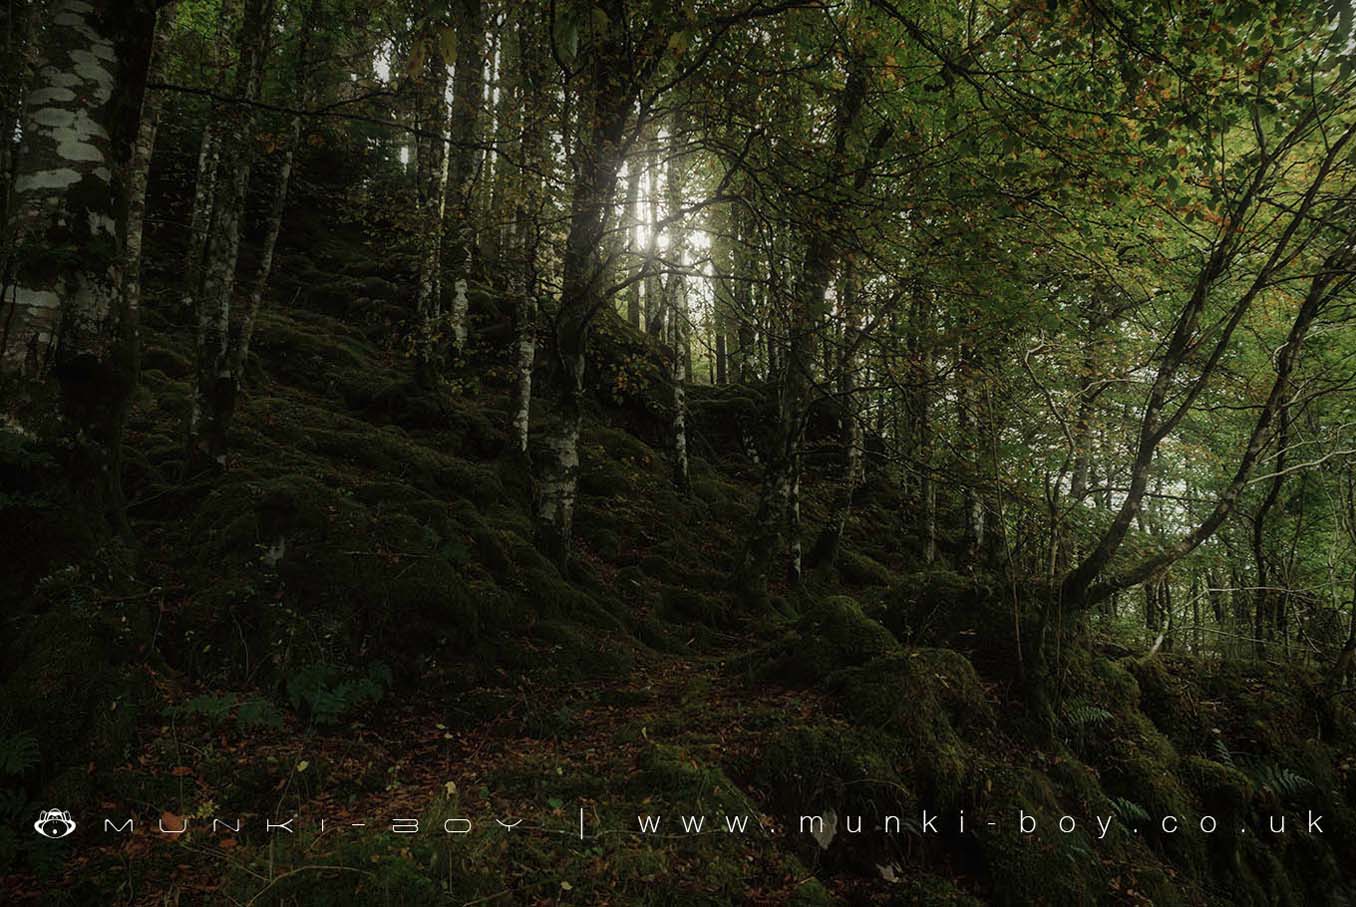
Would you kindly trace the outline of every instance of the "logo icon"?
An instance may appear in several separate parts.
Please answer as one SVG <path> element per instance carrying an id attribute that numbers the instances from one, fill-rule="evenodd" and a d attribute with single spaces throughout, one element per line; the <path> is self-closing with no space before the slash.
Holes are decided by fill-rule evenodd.
<path id="1" fill-rule="evenodd" d="M 34 824 L 35 830 L 41 835 L 50 839 L 60 839 L 69 835 L 76 829 L 76 824 L 71 818 L 69 812 L 54 808 L 42 812 Z"/>

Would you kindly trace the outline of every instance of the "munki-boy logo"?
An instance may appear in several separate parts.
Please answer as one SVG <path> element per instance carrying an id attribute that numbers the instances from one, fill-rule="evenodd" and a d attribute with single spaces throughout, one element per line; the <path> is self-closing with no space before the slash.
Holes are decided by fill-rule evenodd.
<path id="1" fill-rule="evenodd" d="M 34 824 L 37 833 L 47 838 L 54 839 L 64 838 L 72 833 L 77 826 L 68 812 L 56 808 L 52 808 L 42 812 Z"/>

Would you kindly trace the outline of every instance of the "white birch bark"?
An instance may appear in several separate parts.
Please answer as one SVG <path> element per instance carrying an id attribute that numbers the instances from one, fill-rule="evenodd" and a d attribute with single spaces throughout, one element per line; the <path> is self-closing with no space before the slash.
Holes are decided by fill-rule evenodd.
<path id="1" fill-rule="evenodd" d="M 118 166 L 111 139 L 119 66 L 116 46 L 91 4 L 77 0 L 54 0 L 47 23 L 36 39 L 38 56 L 33 87 L 25 98 L 22 141 L 15 166 L 16 260 L 14 279 L 0 334 L 0 368 L 39 377 L 60 361 L 88 354 L 101 361 L 107 355 L 111 338 L 108 322 L 111 306 L 120 288 L 121 246 L 117 225 L 115 170 Z"/>

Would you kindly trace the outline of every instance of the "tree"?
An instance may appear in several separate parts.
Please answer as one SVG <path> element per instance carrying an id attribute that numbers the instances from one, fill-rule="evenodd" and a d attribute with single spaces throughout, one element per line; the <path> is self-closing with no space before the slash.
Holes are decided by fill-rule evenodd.
<path id="1" fill-rule="evenodd" d="M 41 431 L 55 415 L 56 433 L 66 444 L 68 474 L 93 497 L 93 510 L 116 516 L 121 510 L 120 457 L 123 418 L 136 378 L 135 294 L 124 294 L 124 270 L 128 265 L 129 196 L 134 219 L 140 209 L 136 186 L 145 176 L 133 171 L 147 158 L 145 148 L 154 135 L 139 131 L 147 73 L 151 62 L 156 9 L 152 3 L 132 3 L 121 15 L 72 0 L 55 0 L 48 9 L 49 18 L 33 31 L 37 59 L 22 115 L 22 142 L 14 163 L 13 248 L 5 263 L 4 324 L 0 336 L 0 360 L 6 373 L 35 390 L 18 416 Z M 50 378 L 56 382 L 56 406 L 49 409 L 43 389 Z"/>

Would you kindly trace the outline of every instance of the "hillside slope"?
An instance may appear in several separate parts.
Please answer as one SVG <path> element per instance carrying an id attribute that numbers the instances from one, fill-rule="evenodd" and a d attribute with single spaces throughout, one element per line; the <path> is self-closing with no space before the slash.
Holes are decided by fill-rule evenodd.
<path id="1" fill-rule="evenodd" d="M 776 585 L 765 612 L 741 609 L 729 581 L 742 527 L 753 510 L 759 468 L 745 450 L 764 405 L 757 389 L 693 387 L 692 495 L 678 496 L 667 477 L 662 359 L 646 340 L 615 319 L 599 328 L 583 451 L 578 554 L 565 576 L 533 547 L 526 466 L 506 453 L 507 333 L 492 290 L 475 293 L 476 356 L 443 390 L 417 391 L 387 326 L 403 304 L 400 275 L 337 245 L 319 266 L 295 250 L 283 262 L 278 305 L 263 316 L 225 470 L 186 475 L 181 428 L 189 405 L 190 331 L 165 289 L 147 317 L 142 386 L 129 427 L 128 483 L 136 548 L 116 541 L 91 552 L 41 453 L 5 434 L 6 547 L 29 553 L 5 582 L 15 610 L 0 706 L 8 748 L 41 754 L 15 763 L 5 782 L 15 823 L 41 805 L 77 803 L 190 832 L 56 843 L 9 831 L 0 840 L 5 888 L 35 903 L 462 904 L 1348 903 L 1356 898 L 1356 731 L 1351 710 L 1308 673 L 1265 664 L 1238 666 L 1070 646 L 1055 740 L 1030 736 L 1023 721 L 1016 647 L 1003 635 L 1013 603 L 997 578 L 919 564 L 907 501 L 873 463 L 835 568 L 814 573 L 799 591 Z M 819 526 L 834 488 L 835 457 L 828 447 L 807 461 L 805 525 Z M 265 818 L 300 816 L 296 835 L 265 835 Z M 383 828 L 400 817 L 422 820 L 418 836 Z M 1309 810 L 1324 814 L 1322 836 L 1299 831 Z M 211 829 L 212 817 L 246 819 L 241 833 Z M 662 816 L 660 833 L 639 833 L 636 816 Z M 805 832 L 801 816 L 820 816 L 834 834 Z M 682 833 L 681 815 L 707 817 L 701 834 Z M 473 821 L 465 837 L 442 832 L 455 817 Z M 726 831 L 725 818 L 750 816 L 747 833 Z M 1268 816 L 1288 815 L 1287 833 L 1270 834 Z M 1019 816 L 1036 817 L 1039 833 L 1023 836 Z M 1198 833 L 1202 814 L 1216 817 L 1217 833 Z M 1182 817 L 1179 834 L 1161 830 L 1167 815 Z"/>

